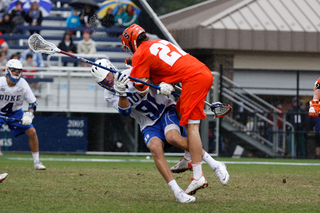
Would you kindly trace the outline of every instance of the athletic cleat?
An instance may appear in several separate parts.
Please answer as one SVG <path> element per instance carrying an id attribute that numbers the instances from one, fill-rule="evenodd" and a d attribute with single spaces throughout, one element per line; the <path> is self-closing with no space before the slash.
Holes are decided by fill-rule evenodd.
<path id="1" fill-rule="evenodd" d="M 0 183 L 6 179 L 8 175 L 7 173 L 2 173 L 4 174 L 0 174 Z"/>
<path id="2" fill-rule="evenodd" d="M 218 166 L 216 167 L 214 171 L 218 177 L 222 185 L 227 185 L 228 181 L 230 176 L 226 168 L 226 165 L 224 163 L 220 162 Z"/>
<path id="3" fill-rule="evenodd" d="M 192 170 L 192 163 L 191 159 L 189 160 L 184 159 L 186 158 L 181 158 L 181 160 L 174 166 L 170 168 L 171 172 L 174 173 L 180 173 L 184 172 L 188 170 Z"/>
<path id="4" fill-rule="evenodd" d="M 181 188 L 181 190 L 176 196 L 176 201 L 180 203 L 191 203 L 196 201 L 196 198 L 193 196 L 186 194 Z"/>
<path id="5" fill-rule="evenodd" d="M 204 176 L 202 176 L 198 179 L 200 180 L 194 180 L 194 178 L 192 178 L 192 181 L 188 187 L 185 191 L 187 194 L 191 195 L 195 194 L 197 190 L 208 187 L 208 183 L 206 179 L 205 180 Z"/>
<path id="6" fill-rule="evenodd" d="M 35 170 L 46 170 L 46 167 L 39 161 L 38 161 L 34 163 L 34 166 Z"/>

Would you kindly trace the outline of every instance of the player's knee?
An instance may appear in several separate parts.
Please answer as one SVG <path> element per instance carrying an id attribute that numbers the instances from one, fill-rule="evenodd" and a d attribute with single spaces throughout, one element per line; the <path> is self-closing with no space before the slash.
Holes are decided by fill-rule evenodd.
<path id="1" fill-rule="evenodd" d="M 156 157 L 162 155 L 163 151 L 162 144 L 158 143 L 150 143 L 148 147 L 149 147 L 150 152 L 152 153 L 153 157 Z"/>
<path id="2" fill-rule="evenodd" d="M 32 137 L 36 136 L 36 132 L 35 128 L 29 128 L 25 133 L 30 137 Z"/>
<path id="3" fill-rule="evenodd" d="M 168 134 L 167 136 L 166 134 L 166 139 L 168 143 L 172 145 L 175 144 L 179 143 L 181 139 L 181 136 L 180 136 L 176 134 Z"/>
<path id="4" fill-rule="evenodd" d="M 170 126 L 175 128 L 172 128 L 166 129 L 166 133 L 165 134 L 166 140 L 169 144 L 174 145 L 179 144 L 181 141 L 181 136 L 182 138 L 180 131 L 177 130 L 179 130 L 177 126 L 172 126 L 174 125 Z"/>

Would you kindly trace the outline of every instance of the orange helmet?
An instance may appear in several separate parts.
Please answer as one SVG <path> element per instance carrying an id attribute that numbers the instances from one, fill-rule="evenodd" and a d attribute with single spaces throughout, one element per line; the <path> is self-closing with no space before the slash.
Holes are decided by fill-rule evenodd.
<path id="1" fill-rule="evenodd" d="M 123 48 L 125 51 L 129 50 L 133 53 L 137 50 L 140 40 L 142 40 L 147 37 L 145 30 L 140 26 L 136 24 L 133 24 L 123 31 L 122 36 L 122 44 Z"/>

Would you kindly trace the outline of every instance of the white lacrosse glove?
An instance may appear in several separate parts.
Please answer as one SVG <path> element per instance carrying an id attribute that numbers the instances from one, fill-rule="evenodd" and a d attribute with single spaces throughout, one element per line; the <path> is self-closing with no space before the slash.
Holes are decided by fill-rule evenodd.
<path id="1" fill-rule="evenodd" d="M 28 111 L 29 112 L 24 112 L 23 116 L 21 120 L 21 124 L 24 125 L 28 126 L 29 125 L 32 123 L 34 116 L 34 114 L 33 113 Z"/>
<path id="2" fill-rule="evenodd" d="M 159 84 L 160 90 L 157 90 L 157 94 L 166 95 L 166 96 L 170 96 L 171 92 L 175 91 L 174 90 L 174 87 L 172 85 L 167 83 L 162 82 Z"/>
<path id="3" fill-rule="evenodd" d="M 126 90 L 126 86 L 129 81 L 130 81 L 129 76 L 124 74 L 124 73 L 119 76 L 119 72 L 117 72 L 114 76 L 114 89 L 119 95 L 120 96 L 127 96 Z"/>

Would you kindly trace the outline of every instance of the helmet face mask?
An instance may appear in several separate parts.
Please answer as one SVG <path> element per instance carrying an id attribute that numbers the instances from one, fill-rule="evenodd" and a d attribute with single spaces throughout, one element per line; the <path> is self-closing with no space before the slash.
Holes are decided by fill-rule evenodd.
<path id="1" fill-rule="evenodd" d="M 22 64 L 19 60 L 15 59 L 12 59 L 8 61 L 6 65 L 6 75 L 12 82 L 17 83 L 20 79 L 22 75 Z M 14 72 L 18 72 L 18 75 L 15 75 Z"/>
<path id="2" fill-rule="evenodd" d="M 101 82 L 97 82 L 100 86 L 104 88 L 109 90 L 110 89 L 111 89 L 114 84 L 114 74 L 111 72 L 109 72 L 105 79 L 104 78 Z"/>
<path id="3" fill-rule="evenodd" d="M 107 89 L 109 89 L 113 86 L 114 82 L 114 74 L 111 72 L 107 70 L 97 66 L 93 65 L 91 71 L 91 73 L 93 77 L 99 85 Z M 109 60 L 105 59 L 100 59 L 95 62 L 95 63 L 107 68 L 117 71 L 117 70 L 115 67 Z"/>
<path id="4" fill-rule="evenodd" d="M 133 53 L 137 50 L 138 46 L 138 39 L 141 39 L 141 37 L 138 37 L 142 34 L 146 34 L 145 35 L 143 38 L 147 37 L 145 30 L 143 28 L 136 24 L 132 24 L 132 25 L 125 29 L 122 35 L 122 45 L 124 50 L 126 51 L 130 50 Z"/>

